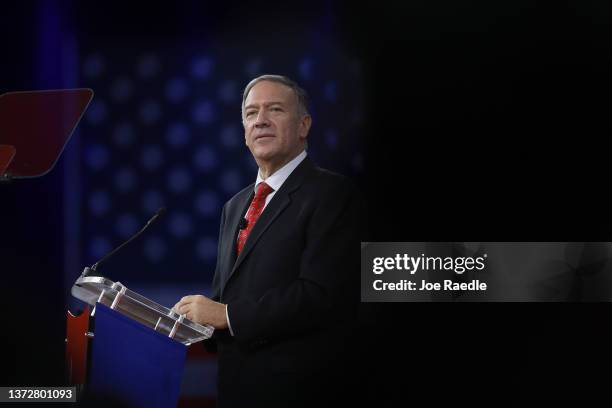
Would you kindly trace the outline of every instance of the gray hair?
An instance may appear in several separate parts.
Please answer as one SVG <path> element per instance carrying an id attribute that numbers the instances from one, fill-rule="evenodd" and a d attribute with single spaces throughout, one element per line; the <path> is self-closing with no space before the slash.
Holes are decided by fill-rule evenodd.
<path id="1" fill-rule="evenodd" d="M 288 87 L 291 88 L 296 96 L 298 104 L 298 113 L 300 116 L 309 115 L 308 106 L 309 99 L 305 90 L 301 88 L 298 84 L 286 76 L 268 74 L 262 75 L 250 81 L 245 88 L 243 94 L 241 112 L 242 110 L 242 117 L 244 118 L 245 101 L 251 89 L 258 83 L 262 81 L 269 81 L 279 83 Z"/>

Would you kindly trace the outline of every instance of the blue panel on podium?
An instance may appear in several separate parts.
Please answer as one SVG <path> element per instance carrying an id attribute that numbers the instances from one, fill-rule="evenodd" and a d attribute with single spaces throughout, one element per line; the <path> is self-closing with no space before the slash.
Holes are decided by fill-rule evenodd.
<path id="1" fill-rule="evenodd" d="M 95 335 L 93 343 L 89 387 L 92 393 L 115 397 L 135 407 L 176 407 L 179 394 L 182 374 L 187 350 L 186 346 L 159 333 L 117 312 L 98 302 L 96 306 L 95 327 Z"/>

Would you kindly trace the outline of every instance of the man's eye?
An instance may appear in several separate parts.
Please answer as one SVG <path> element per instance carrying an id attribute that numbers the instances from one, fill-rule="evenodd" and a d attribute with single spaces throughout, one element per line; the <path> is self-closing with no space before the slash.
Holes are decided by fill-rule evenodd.
<path id="1" fill-rule="evenodd" d="M 283 110 L 279 107 L 274 107 L 270 109 L 275 112 L 279 112 Z"/>
<path id="2" fill-rule="evenodd" d="M 245 116 L 248 117 L 252 116 L 256 113 L 254 111 L 250 111 L 248 112 L 247 112 Z"/>

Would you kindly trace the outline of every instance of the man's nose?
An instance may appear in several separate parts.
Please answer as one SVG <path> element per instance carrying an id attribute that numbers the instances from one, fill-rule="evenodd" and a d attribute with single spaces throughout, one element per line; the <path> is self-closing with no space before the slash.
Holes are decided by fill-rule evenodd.
<path id="1" fill-rule="evenodd" d="M 263 109 L 258 112 L 254 126 L 258 128 L 265 127 L 269 126 L 269 122 L 267 116 L 267 115 Z"/>

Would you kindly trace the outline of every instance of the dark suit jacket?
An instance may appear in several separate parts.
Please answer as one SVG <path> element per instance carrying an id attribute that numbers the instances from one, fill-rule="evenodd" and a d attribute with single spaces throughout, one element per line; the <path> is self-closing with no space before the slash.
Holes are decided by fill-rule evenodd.
<path id="1" fill-rule="evenodd" d="M 307 157 L 293 172 L 273 197 L 254 226 L 239 257 L 236 257 L 236 241 L 240 219 L 244 217 L 253 197 L 253 185 L 248 186 L 227 202 L 222 211 L 217 265 L 213 282 L 213 299 L 227 304 L 229 318 L 234 337 L 226 330 L 217 331 L 214 337 L 219 353 L 219 406 L 314 406 L 327 406 L 334 399 L 347 393 L 342 385 L 348 377 L 349 346 L 359 297 L 359 254 L 361 198 L 352 184 L 344 177 L 317 167 Z"/>

